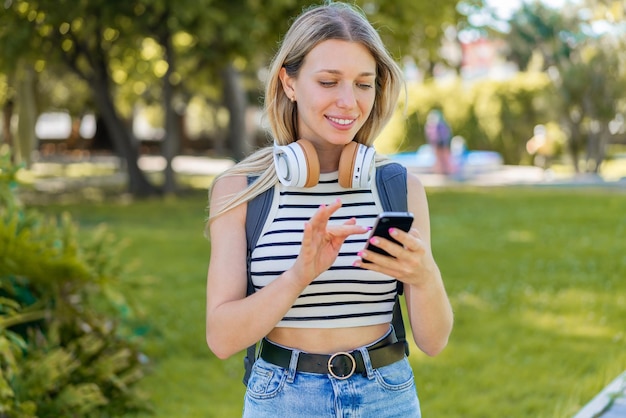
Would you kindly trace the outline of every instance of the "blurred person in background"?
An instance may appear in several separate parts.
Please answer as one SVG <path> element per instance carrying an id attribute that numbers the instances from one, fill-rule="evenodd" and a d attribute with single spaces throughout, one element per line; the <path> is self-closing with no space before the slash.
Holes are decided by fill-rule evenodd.
<path id="1" fill-rule="evenodd" d="M 442 112 L 437 109 L 433 109 L 428 113 L 425 128 L 425 136 L 435 155 L 435 164 L 433 168 L 434 173 L 448 175 L 453 173 L 451 159 L 450 144 L 452 136 L 452 132 Z"/>

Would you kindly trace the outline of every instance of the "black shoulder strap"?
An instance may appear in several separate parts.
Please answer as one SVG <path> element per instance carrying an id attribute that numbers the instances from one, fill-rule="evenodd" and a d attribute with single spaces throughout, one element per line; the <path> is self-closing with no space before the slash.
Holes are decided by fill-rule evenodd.
<path id="1" fill-rule="evenodd" d="M 407 191 L 406 168 L 400 164 L 391 163 L 377 167 L 376 172 L 376 184 L 383 209 L 387 211 L 407 211 Z M 250 269 L 251 255 L 260 235 L 263 226 L 263 222 L 269 214 L 273 198 L 274 188 L 273 187 L 248 201 L 246 221 L 247 255 L 248 274 L 247 279 L 247 295 L 253 294 L 255 290 L 251 278 Z M 408 356 L 408 346 L 399 298 L 397 297 L 394 307 L 392 323 L 399 341 L 403 341 L 405 345 L 405 351 Z M 244 360 L 244 371 L 243 384 L 247 384 L 256 355 L 256 344 L 248 347 Z M 398 294 L 403 294 L 402 283 L 398 281 Z M 257 177 L 248 177 L 249 185 L 255 181 Z"/>
<path id="2" fill-rule="evenodd" d="M 271 188 L 247 202 L 246 228 L 247 248 L 247 295 L 254 293 L 255 289 L 251 278 L 250 265 L 252 252 L 258 240 L 262 230 L 263 224 L 269 213 L 273 197 L 274 188 Z M 256 343 L 247 349 L 244 359 L 244 373 L 243 382 L 246 386 L 256 357 Z M 248 177 L 248 184 L 253 183 L 257 177 Z"/>
<path id="3" fill-rule="evenodd" d="M 397 163 L 390 163 L 377 167 L 376 172 L 376 181 L 379 197 L 384 210 L 389 211 L 399 211 L 403 212 L 408 210 L 407 193 L 407 171 L 405 167 Z M 404 342 L 405 349 L 405 353 L 409 355 L 409 345 L 406 339 L 406 334 L 399 297 L 403 292 L 403 284 L 399 280 L 397 284 L 398 295 L 395 302 L 393 311 L 392 322 L 398 341 Z"/>

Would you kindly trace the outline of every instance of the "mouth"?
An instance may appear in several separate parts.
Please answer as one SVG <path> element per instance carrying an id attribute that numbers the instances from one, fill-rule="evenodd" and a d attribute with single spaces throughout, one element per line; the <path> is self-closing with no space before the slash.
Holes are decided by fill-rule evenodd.
<path id="1" fill-rule="evenodd" d="M 327 119 L 334 124 L 338 125 L 342 127 L 348 127 L 352 125 L 356 120 L 356 118 L 339 118 L 328 116 L 326 116 Z"/>

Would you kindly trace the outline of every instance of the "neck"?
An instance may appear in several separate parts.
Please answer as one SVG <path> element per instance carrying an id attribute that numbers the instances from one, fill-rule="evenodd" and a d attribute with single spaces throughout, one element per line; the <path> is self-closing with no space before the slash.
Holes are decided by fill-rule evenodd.
<path id="1" fill-rule="evenodd" d="M 343 149 L 343 146 L 338 146 L 334 145 L 332 146 L 328 146 L 321 149 L 316 149 L 320 164 L 320 173 L 326 173 L 333 172 L 338 170 L 341 153 Z"/>

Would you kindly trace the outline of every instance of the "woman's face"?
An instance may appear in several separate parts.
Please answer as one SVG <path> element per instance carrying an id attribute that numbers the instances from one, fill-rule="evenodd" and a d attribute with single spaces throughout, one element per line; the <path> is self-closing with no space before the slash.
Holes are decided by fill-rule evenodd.
<path id="1" fill-rule="evenodd" d="M 369 116 L 375 99 L 376 61 L 368 49 L 359 43 L 336 40 L 328 40 L 320 43 L 308 53 L 297 77 L 293 79 L 287 75 L 285 69 L 281 70 L 280 76 L 284 90 L 289 98 L 294 98 L 297 103 L 298 129 L 299 137 L 309 140 L 319 147 L 326 145 L 344 145 L 352 141 Z"/>

